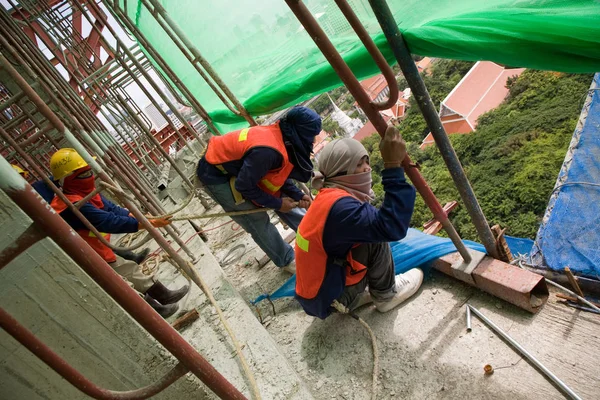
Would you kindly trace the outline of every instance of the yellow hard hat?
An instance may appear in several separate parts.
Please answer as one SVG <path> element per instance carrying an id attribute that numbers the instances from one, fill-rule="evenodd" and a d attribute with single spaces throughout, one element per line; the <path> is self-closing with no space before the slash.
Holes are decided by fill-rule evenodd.
<path id="1" fill-rule="evenodd" d="M 71 148 L 62 148 L 53 154 L 50 160 L 50 169 L 54 179 L 58 180 L 63 178 L 70 174 L 76 170 L 88 166 L 84 159 L 79 155 L 75 149 Z"/>
<path id="2" fill-rule="evenodd" d="M 26 179 L 28 178 L 29 174 L 29 173 L 18 166 L 13 164 L 11 164 L 12 168 L 16 171 Z"/>

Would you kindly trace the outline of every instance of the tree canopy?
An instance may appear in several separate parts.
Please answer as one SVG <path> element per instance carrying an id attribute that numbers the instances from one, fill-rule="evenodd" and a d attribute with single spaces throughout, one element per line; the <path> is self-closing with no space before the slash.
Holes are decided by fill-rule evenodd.
<path id="1" fill-rule="evenodd" d="M 480 117 L 476 131 L 466 135 L 451 135 L 450 138 L 490 225 L 497 224 L 507 228 L 507 233 L 513 236 L 534 238 L 537 231 L 574 130 L 592 76 L 527 70 L 517 78 L 508 80 L 509 95 L 500 106 Z M 413 99 L 406 118 L 398 127 L 407 142 L 410 156 L 420 165 L 421 172 L 442 204 L 453 200 L 462 201 L 435 145 L 422 150 L 417 147 L 429 131 L 415 103 Z M 441 60 L 433 65 L 430 75 L 425 75 L 424 79 L 434 102 L 437 106 L 468 70 L 472 64 L 460 61 Z M 375 135 L 362 140 L 370 155 L 371 164 L 373 168 L 374 190 L 377 196 L 375 205 L 381 204 L 383 193 L 380 175 L 383 165 L 378 147 L 379 137 Z M 449 216 L 462 238 L 477 240 L 476 233 L 465 208 L 460 206 Z M 432 215 L 418 195 L 411 225 L 419 229 Z"/>

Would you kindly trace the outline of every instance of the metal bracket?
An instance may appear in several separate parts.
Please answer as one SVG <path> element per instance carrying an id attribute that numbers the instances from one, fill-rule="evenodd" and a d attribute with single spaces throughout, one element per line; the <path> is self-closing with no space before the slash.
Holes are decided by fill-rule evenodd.
<path id="1" fill-rule="evenodd" d="M 486 254 L 482 252 L 470 249 L 468 249 L 472 259 L 468 264 L 462 258 L 451 265 L 452 271 L 453 276 L 458 279 L 472 285 L 476 285 L 472 275 L 473 272 L 478 265 L 484 258 Z"/>

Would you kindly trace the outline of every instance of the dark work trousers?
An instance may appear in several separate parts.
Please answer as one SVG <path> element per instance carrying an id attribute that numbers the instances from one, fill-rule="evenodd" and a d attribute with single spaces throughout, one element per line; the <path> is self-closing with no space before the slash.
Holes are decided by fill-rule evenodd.
<path id="1" fill-rule="evenodd" d="M 352 304 L 359 294 L 365 291 L 368 285 L 370 293 L 374 301 L 384 301 L 394 296 L 395 280 L 394 264 L 389 243 L 385 242 L 381 243 L 361 244 L 351 250 L 353 259 L 367 267 L 367 272 L 361 281 L 354 285 L 350 286 L 346 286 L 338 301 L 344 305 L 352 308 Z"/>

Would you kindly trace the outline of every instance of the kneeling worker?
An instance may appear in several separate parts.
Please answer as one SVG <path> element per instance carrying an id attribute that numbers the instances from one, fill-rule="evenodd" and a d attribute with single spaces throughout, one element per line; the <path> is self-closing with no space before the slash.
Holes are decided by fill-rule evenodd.
<path id="1" fill-rule="evenodd" d="M 267 126 L 256 126 L 213 137 L 209 141 L 206 152 L 199 162 L 197 170 L 197 175 L 208 194 L 228 212 L 253 210 L 260 206 L 273 209 L 286 224 L 296 231 L 305 212 L 296 207 L 309 208 L 312 199 L 296 187 L 291 179 L 307 183 L 311 177 L 313 165 L 310 159 L 314 140 L 321 130 L 321 119 L 317 113 L 305 107 L 294 107 L 288 114 L 275 124 Z M 284 241 L 274 225 L 270 223 L 269 215 L 265 212 L 230 217 L 245 230 L 277 266 L 290 273 L 295 273 L 294 251 L 292 247 Z"/>
<path id="2" fill-rule="evenodd" d="M 368 153 L 359 141 L 352 139 L 340 139 L 332 141 L 323 148 L 318 158 L 319 172 L 314 173 L 313 185 L 319 192 L 301 223 L 297 232 L 295 249 L 297 266 L 296 285 L 296 297 L 307 314 L 324 319 L 332 312 L 331 305 L 335 299 L 352 310 L 372 301 L 380 313 L 389 311 L 413 295 L 422 284 L 423 272 L 416 268 L 396 276 L 389 242 L 399 240 L 405 237 L 414 207 L 415 189 L 406 182 L 401 162 L 407 154 L 405 144 L 396 128 L 390 127 L 380 145 L 385 168 L 381 174 L 385 195 L 382 207 L 378 209 L 368 203 L 374 199 Z"/>
<path id="3" fill-rule="evenodd" d="M 52 199 L 51 206 L 102 258 L 136 290 L 144 295 L 145 300 L 162 316 L 166 318 L 174 314 L 178 310 L 177 302 L 190 290 L 187 285 L 175 291 L 171 291 L 158 281 L 154 281 L 154 275 L 147 275 L 143 273 L 139 264 L 133 261 L 126 260 L 114 253 L 112 249 L 103 244 L 67 207 L 60 197 L 56 196 Z M 54 179 L 59 181 L 64 194 L 73 204 L 95 190 L 95 180 L 93 172 L 86 162 L 73 148 L 62 148 L 52 155 L 50 162 L 50 168 Z M 103 233 L 105 239 L 110 241 L 110 233 L 133 233 L 142 228 L 137 220 L 130 215 L 129 211 L 114 204 L 100 194 L 96 194 L 79 210 L 93 226 Z M 158 228 L 171 224 L 167 218 L 149 220 L 153 226 Z"/>
<path id="4" fill-rule="evenodd" d="M 47 185 L 44 180 L 41 179 L 30 184 L 48 204 L 51 204 L 55 196 L 55 194 L 49 185 Z M 150 248 L 146 248 L 139 253 L 136 253 L 130 250 L 113 250 L 115 254 L 125 259 L 134 261 L 138 264 L 140 264 L 146 259 L 150 252 Z M 25 180 L 29 180 L 29 172 L 16 165 L 11 165 Z M 60 187 L 60 183 L 51 176 L 47 177 L 58 187 Z"/>

